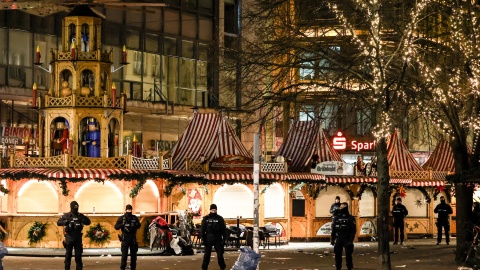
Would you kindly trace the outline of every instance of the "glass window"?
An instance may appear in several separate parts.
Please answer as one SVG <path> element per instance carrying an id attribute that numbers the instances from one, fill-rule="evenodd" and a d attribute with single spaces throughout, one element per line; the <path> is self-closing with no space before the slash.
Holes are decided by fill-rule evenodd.
<path id="1" fill-rule="evenodd" d="M 0 10 L 0 26 L 6 26 L 6 20 L 5 20 L 7 16 L 6 11 Z"/>
<path id="2" fill-rule="evenodd" d="M 187 105 L 194 105 L 196 101 L 195 100 L 195 62 L 196 61 L 184 58 L 180 58 L 180 87 L 179 92 L 180 98 L 179 103 Z"/>
<path id="3" fill-rule="evenodd" d="M 194 43 L 190 41 L 183 40 L 182 43 L 182 56 L 186 58 L 194 59 Z"/>
<path id="4" fill-rule="evenodd" d="M 199 0 L 199 11 L 205 13 L 212 13 L 213 11 L 213 1 L 211 0 Z"/>
<path id="5" fill-rule="evenodd" d="M 153 54 L 149 53 L 145 53 L 145 58 L 144 56 L 145 61 L 144 65 L 145 65 L 144 71 L 145 70 L 143 78 L 144 82 L 154 83 L 154 78 L 156 78 L 157 82 L 160 80 L 160 55 Z"/>
<path id="6" fill-rule="evenodd" d="M 197 8 L 197 4 L 196 1 L 198 0 L 183 0 L 181 1 L 182 3 L 182 8 L 192 9 L 196 9 Z"/>
<path id="7" fill-rule="evenodd" d="M 159 47 L 158 44 L 159 44 L 158 40 L 158 36 L 154 35 L 145 35 L 145 50 L 151 52 L 157 52 L 159 51 Z"/>
<path id="8" fill-rule="evenodd" d="M 33 34 L 27 32 L 11 30 L 10 33 L 10 37 L 9 46 L 10 50 L 9 55 L 9 62 L 10 66 L 8 70 L 8 83 L 10 86 L 23 87 L 29 87 L 33 85 L 32 80 L 33 76 L 31 68 L 25 68 L 27 67 L 31 67 L 33 62 L 32 57 L 33 52 L 32 43 L 32 38 Z M 25 44 L 22 46 L 18 46 L 18 44 Z"/>
<path id="9" fill-rule="evenodd" d="M 113 46 L 112 46 L 109 48 L 107 48 L 107 52 L 108 50 L 109 52 L 111 47 L 113 55 L 112 57 L 113 59 L 113 65 L 114 69 L 118 69 L 121 65 L 120 66 L 120 62 L 122 62 L 122 49 L 124 48 Z M 119 81 L 122 79 L 122 73 L 124 68 L 117 70 L 111 74 L 112 78 L 113 79 Z M 127 62 L 128 60 L 128 53 L 127 55 Z"/>
<path id="10" fill-rule="evenodd" d="M 171 56 L 162 56 L 163 63 L 162 64 L 162 87 L 165 87 L 167 93 L 167 97 L 169 101 L 177 102 L 177 98 L 178 76 L 178 58 Z"/>
<path id="11" fill-rule="evenodd" d="M 199 39 L 203 41 L 212 41 L 213 37 L 213 22 L 210 18 L 206 17 L 200 17 L 199 20 Z"/>
<path id="12" fill-rule="evenodd" d="M 133 27 L 141 28 L 143 24 L 143 14 L 145 13 L 139 12 L 126 12 L 126 24 L 130 26 L 135 26 Z"/>
<path id="13" fill-rule="evenodd" d="M 104 31 L 105 40 L 105 44 L 117 46 L 121 43 L 120 39 L 121 37 L 120 32 L 121 34 L 121 30 L 119 26 L 114 25 L 110 24 L 106 24 Z"/>
<path id="14" fill-rule="evenodd" d="M 138 32 L 136 31 L 130 30 L 126 30 L 126 46 L 131 49 L 140 49 L 140 36 Z"/>
<path id="15" fill-rule="evenodd" d="M 120 24 L 123 24 L 123 11 L 118 9 L 106 8 L 106 21 L 108 22 L 112 22 Z"/>
<path id="16" fill-rule="evenodd" d="M 229 33 L 238 34 L 237 20 L 238 16 L 236 6 L 235 4 L 230 4 L 225 1 L 224 11 L 225 15 L 224 14 L 225 19 L 224 22 L 225 32 Z"/>
<path id="17" fill-rule="evenodd" d="M 179 6 L 180 4 L 180 0 L 165 0 L 165 4 L 168 6 Z"/>
<path id="18" fill-rule="evenodd" d="M 175 10 L 171 10 L 167 9 L 166 11 L 165 9 L 165 21 L 169 23 L 165 23 L 165 33 L 176 35 L 180 35 L 180 18 L 179 11 Z"/>
<path id="19" fill-rule="evenodd" d="M 126 92 L 127 96 L 127 99 L 136 100 L 141 100 L 142 98 L 142 93 L 141 88 L 142 90 L 142 85 L 139 83 L 125 81 L 124 84 L 124 88 Z"/>
<path id="20" fill-rule="evenodd" d="M 207 90 L 207 62 L 203 61 L 198 61 L 197 64 L 197 80 L 196 82 L 198 91 L 199 90 Z"/>
<path id="21" fill-rule="evenodd" d="M 44 35 L 34 34 L 34 39 L 35 53 L 37 48 L 40 48 L 40 62 L 44 68 L 48 69 L 48 67 L 53 59 L 51 59 L 51 55 L 50 50 L 55 48 L 56 37 Z M 50 85 L 50 78 L 51 78 L 50 74 L 39 68 L 34 68 L 34 81 L 39 89 L 48 89 Z M 35 61 L 36 63 L 36 58 Z"/>
<path id="22" fill-rule="evenodd" d="M 163 24 L 161 8 L 155 8 L 151 7 L 153 8 L 149 8 L 149 11 L 153 11 L 153 13 L 150 12 L 146 13 L 146 20 L 145 25 L 146 29 L 155 31 L 156 32 L 160 32 L 162 29 L 162 22 Z"/>
<path id="23" fill-rule="evenodd" d="M 30 30 L 30 25 L 31 21 L 30 20 L 31 16 L 27 13 L 20 11 L 9 11 L 7 22 L 11 28 L 13 28 L 25 30 Z"/>
<path id="24" fill-rule="evenodd" d="M 32 16 L 31 18 L 32 22 L 32 28 L 33 32 L 37 33 L 54 34 L 55 34 L 55 23 L 54 16 L 40 17 L 36 16 Z"/>
<path id="25" fill-rule="evenodd" d="M 6 84 L 6 76 L 7 72 L 6 71 L 6 67 L 4 67 L 0 66 L 0 86 L 5 86 Z"/>
<path id="26" fill-rule="evenodd" d="M 141 76 L 142 72 L 142 59 L 142 52 L 139 51 L 127 50 L 127 62 L 130 63 L 123 68 L 124 72 L 124 80 L 135 81 L 140 81 L 142 80 Z"/>
<path id="27" fill-rule="evenodd" d="M 182 13 L 182 36 L 185 37 L 194 39 L 197 38 L 197 20 L 195 15 L 184 13 Z"/>
<path id="28" fill-rule="evenodd" d="M 8 34 L 8 30 L 6 29 L 0 29 L 0 65 L 7 65 L 8 63 L 8 58 L 7 43 L 8 37 L 7 39 Z"/>
<path id="29" fill-rule="evenodd" d="M 169 55 L 176 56 L 177 54 L 177 48 L 176 39 L 174 38 L 165 37 L 164 40 L 164 53 L 165 55 Z"/>
<path id="30" fill-rule="evenodd" d="M 198 59 L 203 61 L 207 61 L 208 59 L 208 57 L 209 45 L 205 44 L 198 44 Z"/>
<path id="31" fill-rule="evenodd" d="M 190 59 L 182 58 L 180 60 L 180 87 L 186 89 L 195 89 L 195 61 Z"/>

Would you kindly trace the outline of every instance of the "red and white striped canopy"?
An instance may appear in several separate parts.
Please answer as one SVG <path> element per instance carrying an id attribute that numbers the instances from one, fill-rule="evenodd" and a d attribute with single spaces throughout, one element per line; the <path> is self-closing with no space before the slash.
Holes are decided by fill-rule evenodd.
<path id="1" fill-rule="evenodd" d="M 16 179 L 20 179 L 26 177 L 32 178 L 39 177 L 50 179 L 92 179 L 113 180 L 117 180 L 130 175 L 132 176 L 146 174 L 152 176 L 153 179 L 160 174 L 165 173 L 172 175 L 175 177 L 188 177 L 203 178 L 205 175 L 191 171 L 176 171 L 168 170 L 166 171 L 150 170 L 120 169 L 87 169 L 81 168 L 77 169 L 67 168 L 10 168 L 8 169 L 0 169 L 0 177 L 10 177 Z"/>
<path id="2" fill-rule="evenodd" d="M 416 161 L 413 157 L 405 143 L 400 137 L 396 129 L 395 132 L 391 135 L 387 145 L 388 153 L 388 159 L 390 170 L 401 171 L 423 171 L 423 169 Z"/>
<path id="3" fill-rule="evenodd" d="M 351 176 L 327 176 L 326 179 L 327 183 L 335 184 L 344 183 L 377 183 L 378 181 L 377 177 L 373 177 Z M 408 185 L 412 183 L 412 179 L 391 178 L 389 182 L 391 184 L 403 184 Z"/>
<path id="4" fill-rule="evenodd" d="M 194 113 L 193 117 L 186 129 L 179 139 L 177 143 L 170 152 L 172 159 L 172 170 L 185 170 L 185 158 L 187 157 L 194 161 L 199 161 L 202 155 L 209 161 L 220 156 L 231 155 L 240 155 L 248 157 L 252 157 L 235 133 L 233 129 L 224 117 L 219 114 L 208 114 Z"/>
<path id="5" fill-rule="evenodd" d="M 377 178 L 375 177 L 361 177 L 353 176 L 349 177 L 345 176 L 327 176 L 326 179 L 327 183 L 335 184 L 346 183 L 375 183 L 377 182 Z"/>
<path id="6" fill-rule="evenodd" d="M 260 173 L 259 179 L 263 179 L 280 181 L 297 180 L 324 180 L 325 176 L 320 174 L 300 173 Z M 210 172 L 205 175 L 205 179 L 210 180 L 220 180 L 218 181 L 227 180 L 242 180 L 253 181 L 253 172 Z"/>
<path id="7" fill-rule="evenodd" d="M 428 159 L 422 167 L 426 170 L 430 169 L 434 171 L 443 171 L 454 172 L 454 160 L 452 150 L 448 141 L 442 139 L 437 145 L 432 153 Z"/>
<path id="8" fill-rule="evenodd" d="M 148 171 L 143 170 L 121 169 L 83 169 L 61 168 L 56 169 L 45 169 L 45 176 L 49 178 L 61 179 L 64 178 L 69 179 L 73 178 L 90 179 L 108 179 L 110 175 L 115 174 L 143 174 Z"/>
<path id="9" fill-rule="evenodd" d="M 314 153 L 319 155 L 319 162 L 328 161 L 338 161 L 343 162 L 340 156 L 332 147 L 328 141 L 322 128 L 321 129 L 320 121 L 295 121 L 289 131 L 284 142 L 281 146 L 277 154 L 279 156 L 283 156 L 292 160 L 292 164 L 288 167 L 293 171 L 304 171 L 308 168 L 312 157 Z"/>
<path id="10" fill-rule="evenodd" d="M 413 180 L 410 186 L 415 187 L 430 187 L 441 186 L 445 186 L 446 184 L 446 182 L 445 181 L 431 180 L 415 180 L 417 179 Z"/>

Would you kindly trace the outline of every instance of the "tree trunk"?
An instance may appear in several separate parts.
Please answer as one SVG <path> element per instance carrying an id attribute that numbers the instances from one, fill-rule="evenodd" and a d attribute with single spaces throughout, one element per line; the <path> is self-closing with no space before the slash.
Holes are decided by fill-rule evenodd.
<path id="1" fill-rule="evenodd" d="M 390 270 L 391 268 L 389 245 L 389 219 L 390 209 L 389 170 L 387 152 L 386 138 L 380 138 L 376 147 L 377 161 L 378 195 L 377 199 L 378 211 L 377 231 L 378 237 L 378 247 L 379 265 L 378 269 L 385 270 Z"/>
<path id="2" fill-rule="evenodd" d="M 472 234 L 469 228 L 468 223 L 470 222 L 469 217 L 471 212 L 473 200 L 473 189 L 469 188 L 463 181 L 465 179 L 459 179 L 455 184 L 456 210 L 456 241 L 457 239 L 455 259 L 459 264 L 464 262 L 469 248 L 468 241 L 471 241 L 471 237 L 468 236 Z M 455 139 L 451 144 L 452 150 L 455 162 L 455 173 L 459 174 L 470 169 L 470 166 L 468 158 L 469 156 L 466 144 L 458 143 L 461 142 L 466 142 L 465 138 Z"/>

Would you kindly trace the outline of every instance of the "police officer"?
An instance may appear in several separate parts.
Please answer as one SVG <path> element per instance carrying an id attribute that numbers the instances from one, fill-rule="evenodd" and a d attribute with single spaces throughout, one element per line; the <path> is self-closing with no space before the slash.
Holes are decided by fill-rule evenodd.
<path id="1" fill-rule="evenodd" d="M 338 196 L 335 197 L 335 202 L 331 205 L 330 212 L 330 213 L 332 216 L 332 221 L 333 223 L 333 218 L 337 215 L 340 208 L 341 203 L 340 202 L 340 197 Z M 332 228 L 331 235 L 331 243 L 334 243 L 335 237 L 334 233 Z"/>
<path id="2" fill-rule="evenodd" d="M 437 213 L 438 215 L 436 224 L 438 229 L 437 244 L 438 246 L 441 242 L 442 236 L 442 226 L 444 229 L 445 233 L 445 237 L 447 245 L 449 245 L 449 228 L 450 230 L 449 221 L 449 215 L 454 213 L 450 205 L 446 204 L 444 196 L 440 196 L 440 204 L 438 204 L 434 210 L 434 213 Z"/>
<path id="3" fill-rule="evenodd" d="M 399 244 L 403 245 L 404 239 L 404 220 L 407 215 L 408 215 L 408 211 L 404 205 L 403 206 L 402 201 L 400 197 L 399 196 L 396 200 L 396 204 L 393 206 L 392 211 L 394 226 L 394 245 L 398 244 L 399 232 L 400 230 L 400 239 L 401 243 Z"/>
<path id="4" fill-rule="evenodd" d="M 75 256 L 76 270 L 80 270 L 83 269 L 82 256 L 83 249 L 82 244 L 82 231 L 84 225 L 90 225 L 91 223 L 90 219 L 78 211 L 80 205 L 75 201 L 70 202 L 70 211 L 62 216 L 57 222 L 57 226 L 64 226 L 65 236 L 65 241 L 64 245 L 66 249 L 65 260 L 65 270 L 70 270 L 71 261 L 73 250 L 75 248 Z"/>
<path id="5" fill-rule="evenodd" d="M 122 230 L 121 241 L 121 252 L 122 252 L 120 269 L 125 270 L 126 268 L 128 254 L 128 250 L 130 249 L 131 263 L 131 269 L 135 270 L 136 268 L 138 245 L 136 238 L 136 232 L 141 226 L 140 222 L 136 216 L 132 214 L 132 207 L 129 203 L 126 207 L 126 211 L 124 215 L 123 215 L 118 218 L 114 227 L 117 230 Z"/>
<path id="6" fill-rule="evenodd" d="M 355 237 L 356 231 L 356 223 L 354 217 L 349 214 L 348 208 L 348 204 L 344 202 L 345 203 L 341 203 L 338 215 L 334 217 L 332 224 L 332 231 L 335 236 L 335 243 L 332 242 L 332 246 L 334 244 L 335 261 L 336 269 L 339 270 L 342 268 L 342 256 L 343 250 L 345 247 L 346 261 L 347 269 L 353 269 L 353 261 L 352 256 L 354 248 L 353 242 Z"/>
<path id="7" fill-rule="evenodd" d="M 223 252 L 224 254 L 224 244 L 227 238 L 227 234 L 226 225 L 223 217 L 217 214 L 217 206 L 214 204 L 210 204 L 210 213 L 202 218 L 201 233 L 202 241 L 204 242 L 205 250 L 202 266 L 202 270 L 207 270 L 210 260 L 211 255 L 212 247 L 214 247 L 217 254 L 218 262 L 221 270 L 226 269 L 226 265 L 224 259 Z"/>

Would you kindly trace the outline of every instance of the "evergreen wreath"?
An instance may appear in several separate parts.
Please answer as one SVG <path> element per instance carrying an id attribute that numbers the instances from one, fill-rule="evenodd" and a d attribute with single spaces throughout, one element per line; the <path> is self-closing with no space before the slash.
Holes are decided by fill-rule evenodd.
<path id="1" fill-rule="evenodd" d="M 110 239 L 110 233 L 107 229 L 100 225 L 98 222 L 95 226 L 91 226 L 87 232 L 86 236 L 84 237 L 89 238 L 90 242 L 92 242 L 100 245 L 105 243 L 106 242 Z"/>
<path id="2" fill-rule="evenodd" d="M 27 236 L 29 240 L 29 244 L 32 244 L 40 242 L 46 235 L 46 231 L 47 223 L 35 222 L 34 223 L 30 228 L 28 231 L 28 236 Z"/>

